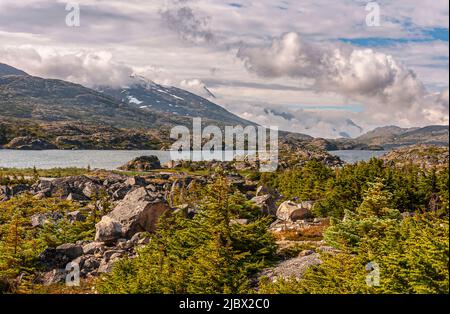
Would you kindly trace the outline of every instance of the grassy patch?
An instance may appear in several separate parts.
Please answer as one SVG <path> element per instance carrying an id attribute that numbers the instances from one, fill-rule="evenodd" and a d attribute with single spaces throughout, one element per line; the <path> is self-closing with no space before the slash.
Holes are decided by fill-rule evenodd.
<path id="1" fill-rule="evenodd" d="M 0 168 L 0 176 L 21 177 L 37 177 L 35 176 L 44 177 L 49 177 L 54 178 L 70 176 L 84 175 L 90 172 L 87 168 L 61 168 L 43 169 L 27 168 L 23 169 L 13 168 Z"/>

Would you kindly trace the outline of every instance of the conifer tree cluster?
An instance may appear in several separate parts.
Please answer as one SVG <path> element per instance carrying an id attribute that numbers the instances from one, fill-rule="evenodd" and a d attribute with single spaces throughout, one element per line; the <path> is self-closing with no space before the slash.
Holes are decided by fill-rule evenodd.
<path id="1" fill-rule="evenodd" d="M 5 202 L 0 202 L 0 281 L 2 290 L 12 286 L 12 282 L 21 276 L 20 285 L 13 287 L 15 292 L 30 292 L 29 284 L 34 277 L 35 272 L 39 269 L 38 256 L 45 249 L 49 247 L 55 247 L 65 243 L 73 243 L 79 240 L 92 239 L 95 231 L 94 222 L 90 216 L 83 222 L 76 222 L 70 221 L 65 217 L 66 213 L 77 210 L 81 210 L 80 205 L 69 201 L 54 198 L 38 200 L 27 194 L 23 194 Z M 31 217 L 36 214 L 61 214 L 62 219 L 54 220 L 51 215 L 41 227 L 32 227 L 31 222 Z"/>
<path id="2" fill-rule="evenodd" d="M 347 210 L 343 220 L 333 218 L 331 227 L 327 229 L 324 236 L 327 243 L 332 245 L 339 251 L 321 254 L 322 263 L 309 269 L 300 280 L 294 278 L 281 280 L 275 283 L 262 282 L 261 293 L 315 293 L 319 294 L 368 293 L 449 293 L 449 275 L 448 271 L 449 259 L 449 224 L 448 215 L 442 216 L 435 212 L 424 212 L 402 219 L 399 211 L 391 207 L 393 202 L 392 195 L 382 183 L 378 182 L 370 185 L 360 206 L 355 211 Z M 377 274 L 379 282 L 375 285 L 368 284 L 367 279 L 375 264 L 377 268 Z"/>
<path id="3" fill-rule="evenodd" d="M 151 236 L 151 242 L 140 250 L 137 258 L 119 261 L 115 266 L 111 274 L 107 275 L 98 282 L 97 289 L 103 293 L 243 293 L 249 291 L 252 284 L 251 279 L 258 271 L 268 266 L 274 258 L 276 247 L 273 236 L 268 232 L 269 219 L 257 217 L 244 226 L 236 221 L 242 213 L 255 210 L 245 202 L 245 198 L 232 190 L 229 184 L 223 176 L 219 176 L 214 183 L 199 191 L 198 212 L 192 220 L 180 214 L 173 214 L 162 219 L 156 234 Z"/>

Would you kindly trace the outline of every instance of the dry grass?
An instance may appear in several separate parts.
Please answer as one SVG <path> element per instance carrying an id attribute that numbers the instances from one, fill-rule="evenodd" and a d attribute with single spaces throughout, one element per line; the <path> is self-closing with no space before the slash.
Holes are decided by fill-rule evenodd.
<path id="1" fill-rule="evenodd" d="M 79 287 L 70 287 L 63 284 L 55 284 L 47 286 L 39 285 L 34 286 L 31 293 L 36 294 L 94 294 L 95 292 L 93 288 L 95 283 L 95 279 L 81 279 Z"/>
<path id="2" fill-rule="evenodd" d="M 313 225 L 302 228 L 299 230 L 290 230 L 278 232 L 274 233 L 275 239 L 283 241 L 283 240 L 294 241 L 319 241 L 323 239 L 323 233 L 329 226 L 329 221 L 325 221 L 318 225 Z"/>

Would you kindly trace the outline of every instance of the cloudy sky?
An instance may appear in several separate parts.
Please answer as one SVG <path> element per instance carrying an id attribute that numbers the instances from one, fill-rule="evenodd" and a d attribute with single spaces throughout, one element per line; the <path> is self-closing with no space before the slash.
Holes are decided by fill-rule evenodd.
<path id="1" fill-rule="evenodd" d="M 330 1 L 320 0 L 301 1 L 295 0 L 150 0 L 81 0 L 77 2 L 41 0 L 0 0 L 0 61 L 22 69 L 33 75 L 69 80 L 89 86 L 106 85 L 127 86 L 131 74 L 140 74 L 161 84 L 181 87 L 205 96 L 203 87 L 207 86 L 216 96 L 214 101 L 240 116 L 264 125 L 277 125 L 282 129 L 326 137 L 355 136 L 374 127 L 394 124 L 407 127 L 449 123 L 449 46 L 448 37 L 449 9 L 447 0 L 424 1 L 416 0 L 376 1 L 381 16 L 376 26 L 376 6 L 366 6 L 369 1 L 351 0 Z M 73 13 L 66 3 L 77 3 L 80 8 L 80 27 L 69 27 L 66 22 L 68 14 Z"/>

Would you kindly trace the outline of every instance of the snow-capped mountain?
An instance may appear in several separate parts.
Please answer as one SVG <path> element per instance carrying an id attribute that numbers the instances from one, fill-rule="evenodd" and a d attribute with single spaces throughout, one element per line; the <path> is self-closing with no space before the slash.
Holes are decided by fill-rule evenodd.
<path id="1" fill-rule="evenodd" d="M 134 83 L 128 86 L 119 88 L 104 87 L 98 88 L 99 91 L 122 101 L 143 111 L 149 111 L 183 117 L 200 117 L 206 120 L 213 120 L 232 125 L 240 124 L 245 125 L 254 124 L 231 113 L 222 107 L 204 98 L 182 89 L 174 87 L 160 85 L 141 76 L 133 76 Z M 205 90 L 211 98 L 215 97 L 213 93 L 206 88 Z"/>

